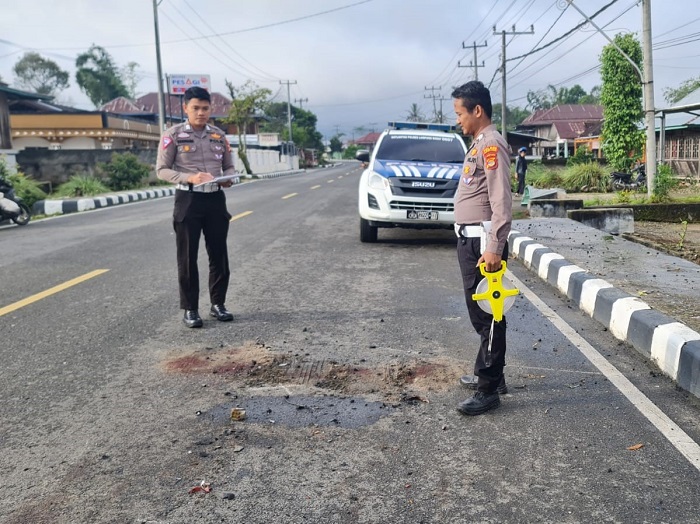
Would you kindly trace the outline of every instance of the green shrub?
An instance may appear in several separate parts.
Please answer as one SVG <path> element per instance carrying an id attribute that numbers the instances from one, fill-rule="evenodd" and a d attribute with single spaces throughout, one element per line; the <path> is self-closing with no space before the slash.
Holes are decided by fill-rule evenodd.
<path id="1" fill-rule="evenodd" d="M 669 200 L 670 191 L 678 186 L 679 182 L 675 177 L 675 174 L 669 165 L 663 164 L 657 166 L 657 170 L 651 200 L 653 202 L 663 202 Z"/>
<path id="2" fill-rule="evenodd" d="M 538 174 L 530 175 L 528 168 L 528 173 L 526 177 L 526 181 L 527 185 L 531 185 L 537 188 L 562 188 L 563 184 L 563 179 L 558 171 L 545 171 Z"/>
<path id="3" fill-rule="evenodd" d="M 595 162 L 591 162 L 583 164 L 576 164 L 567 168 L 564 174 L 563 179 L 564 189 L 571 192 L 608 192 L 610 185 L 610 173 L 599 164 Z"/>
<path id="4" fill-rule="evenodd" d="M 107 177 L 107 185 L 114 190 L 124 190 L 137 188 L 142 186 L 144 181 L 149 175 L 151 171 L 151 167 L 140 162 L 136 156 L 130 153 L 113 153 L 110 163 L 97 165 L 98 171 Z"/>
<path id="5" fill-rule="evenodd" d="M 70 179 L 59 187 L 54 196 L 63 197 L 76 197 L 97 195 L 109 192 L 109 188 L 98 178 L 84 174 L 78 174 L 70 177 Z"/>
<path id="6" fill-rule="evenodd" d="M 567 166 L 572 166 L 582 164 L 587 164 L 593 162 L 595 158 L 592 152 L 588 148 L 587 146 L 579 146 L 574 154 L 568 158 L 567 162 Z"/>
<path id="7" fill-rule="evenodd" d="M 48 195 L 41 188 L 41 184 L 33 179 L 18 171 L 16 174 L 8 175 L 6 178 L 12 185 L 17 196 L 22 199 L 27 206 L 31 208 L 35 202 L 45 199 Z"/>

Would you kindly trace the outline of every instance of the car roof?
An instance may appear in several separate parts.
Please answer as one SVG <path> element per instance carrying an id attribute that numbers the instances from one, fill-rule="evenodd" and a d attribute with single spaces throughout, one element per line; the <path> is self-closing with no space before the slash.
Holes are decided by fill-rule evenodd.
<path id="1" fill-rule="evenodd" d="M 422 136 L 438 136 L 443 137 L 448 136 L 458 138 L 457 134 L 452 132 L 436 131 L 432 130 L 420 129 L 389 129 L 385 131 L 386 134 L 397 135 Z"/>

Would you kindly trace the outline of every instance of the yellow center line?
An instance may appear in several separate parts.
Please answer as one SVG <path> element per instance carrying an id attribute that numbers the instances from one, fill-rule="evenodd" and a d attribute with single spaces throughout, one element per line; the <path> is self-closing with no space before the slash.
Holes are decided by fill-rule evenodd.
<path id="1" fill-rule="evenodd" d="M 99 269 L 68 281 L 64 283 L 51 288 L 4 307 L 0 309 L 0 317 L 23 307 L 31 304 L 45 298 L 83 282 L 100 275 L 109 271 L 108 269 Z"/>
<path id="2" fill-rule="evenodd" d="M 309 189 L 313 190 L 317 189 L 321 187 L 321 185 L 316 185 L 314 186 L 313 186 Z"/>
<path id="3" fill-rule="evenodd" d="M 282 199 L 287 199 L 298 195 L 298 193 L 290 193 L 290 194 L 283 196 Z"/>
<path id="4" fill-rule="evenodd" d="M 232 222 L 236 220 L 244 217 L 249 215 L 253 213 L 253 211 L 246 211 L 233 216 L 230 220 L 230 222 Z"/>
<path id="5" fill-rule="evenodd" d="M 331 183 L 335 182 L 333 181 L 335 180 L 329 180 L 326 182 Z"/>

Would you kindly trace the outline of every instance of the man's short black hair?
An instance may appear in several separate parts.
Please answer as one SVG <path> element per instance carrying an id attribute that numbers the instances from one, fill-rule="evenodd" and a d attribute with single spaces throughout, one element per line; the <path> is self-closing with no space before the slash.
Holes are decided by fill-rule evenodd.
<path id="1" fill-rule="evenodd" d="M 211 102 L 211 98 L 210 94 L 207 90 L 200 87 L 191 87 L 186 90 L 184 94 L 184 103 L 187 104 L 191 99 L 195 99 L 204 100 Z"/>
<path id="2" fill-rule="evenodd" d="M 476 105 L 480 105 L 489 119 L 491 119 L 492 113 L 492 105 L 490 93 L 481 81 L 470 81 L 454 89 L 451 95 L 453 98 L 461 100 L 463 105 L 469 112 L 473 111 Z"/>

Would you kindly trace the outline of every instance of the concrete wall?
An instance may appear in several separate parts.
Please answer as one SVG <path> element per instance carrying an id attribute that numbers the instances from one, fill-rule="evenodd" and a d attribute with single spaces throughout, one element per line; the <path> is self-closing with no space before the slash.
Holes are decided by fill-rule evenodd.
<path id="1" fill-rule="evenodd" d="M 122 153 L 129 152 L 135 154 L 141 162 L 155 166 L 156 150 L 140 150 L 136 151 L 126 150 L 74 149 L 51 150 L 45 149 L 34 149 L 30 148 L 17 152 L 16 159 L 21 171 L 39 181 L 44 182 L 50 182 L 53 187 L 67 181 L 73 174 L 84 173 L 94 176 L 98 176 L 96 169 L 97 163 L 106 163 L 110 161 L 113 153 Z M 154 168 L 152 176 L 149 180 L 156 180 Z"/>
<path id="2" fill-rule="evenodd" d="M 50 150 L 43 148 L 28 148 L 18 152 L 16 158 L 19 169 L 36 180 L 49 183 L 54 187 L 66 181 L 74 174 L 84 173 L 93 176 L 99 176 L 96 169 L 97 163 L 106 163 L 111 160 L 112 154 L 129 152 L 138 156 L 140 162 L 154 166 L 149 181 L 156 181 L 155 166 L 157 151 L 153 149 L 130 150 L 120 149 L 105 150 L 99 149 L 72 149 Z M 288 157 L 274 150 L 248 149 L 248 156 L 253 174 L 261 174 L 278 172 L 290 170 L 290 162 Z M 233 148 L 232 152 L 235 167 L 238 172 L 245 173 L 242 161 L 238 158 L 237 150 Z M 291 169 L 299 170 L 299 157 L 294 155 L 291 159 Z"/>

